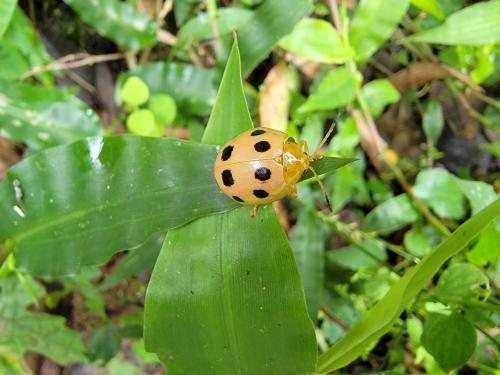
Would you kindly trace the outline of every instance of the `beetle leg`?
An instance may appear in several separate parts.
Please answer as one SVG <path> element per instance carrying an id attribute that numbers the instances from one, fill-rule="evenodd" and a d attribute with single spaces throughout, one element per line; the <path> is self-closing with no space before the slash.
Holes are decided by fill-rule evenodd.
<path id="1" fill-rule="evenodd" d="M 250 215 L 251 217 L 255 217 L 257 213 L 257 206 L 253 206 L 252 210 L 250 211 Z"/>
<path id="2" fill-rule="evenodd" d="M 297 196 L 297 190 L 296 185 L 291 185 L 290 188 L 290 195 L 295 196 Z"/>

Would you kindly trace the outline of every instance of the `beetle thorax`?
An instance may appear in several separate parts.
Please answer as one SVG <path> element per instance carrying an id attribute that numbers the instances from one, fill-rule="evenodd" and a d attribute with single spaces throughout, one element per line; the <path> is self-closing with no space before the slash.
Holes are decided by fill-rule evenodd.
<path id="1" fill-rule="evenodd" d="M 283 156 L 284 180 L 289 185 L 295 185 L 309 167 L 309 162 L 310 158 L 307 152 L 307 147 L 306 143 L 302 141 L 297 143 L 290 138 L 285 141 L 283 149 Z"/>

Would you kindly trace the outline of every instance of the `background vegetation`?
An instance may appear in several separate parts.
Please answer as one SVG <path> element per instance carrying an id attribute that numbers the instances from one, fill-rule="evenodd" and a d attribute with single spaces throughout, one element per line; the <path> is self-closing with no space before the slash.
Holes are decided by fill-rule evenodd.
<path id="1" fill-rule="evenodd" d="M 220 1 L 93 0 L 3 0 L 0 4 L 0 374 L 165 374 L 268 374 L 383 373 L 388 374 L 499 373 L 498 290 L 500 242 L 499 158 L 500 1 L 450 0 L 352 1 L 262 0 Z M 333 213 L 327 210 L 321 193 L 312 179 L 299 183 L 299 196 L 260 209 L 256 219 L 220 192 L 211 174 L 218 145 L 256 124 L 280 129 L 316 148 L 331 122 L 336 122 L 336 131 L 324 150 L 325 158 L 317 165 L 333 204 Z"/>

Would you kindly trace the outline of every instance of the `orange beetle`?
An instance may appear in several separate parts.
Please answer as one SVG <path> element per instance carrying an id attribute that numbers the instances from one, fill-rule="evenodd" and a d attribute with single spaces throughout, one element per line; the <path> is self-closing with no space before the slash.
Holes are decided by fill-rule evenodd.
<path id="1" fill-rule="evenodd" d="M 257 206 L 267 204 L 280 199 L 290 194 L 297 195 L 296 184 L 307 170 L 311 170 L 327 197 L 323 186 L 314 169 L 310 166 L 310 162 L 323 156 L 317 151 L 311 157 L 308 153 L 308 148 L 305 141 L 297 142 L 285 133 L 269 128 L 260 127 L 246 131 L 228 142 L 221 148 L 217 156 L 214 167 L 214 176 L 218 185 L 223 193 L 242 204 L 254 206 L 250 215 L 255 216 Z M 322 141 L 318 149 L 324 144 L 333 130 L 333 125 Z"/>

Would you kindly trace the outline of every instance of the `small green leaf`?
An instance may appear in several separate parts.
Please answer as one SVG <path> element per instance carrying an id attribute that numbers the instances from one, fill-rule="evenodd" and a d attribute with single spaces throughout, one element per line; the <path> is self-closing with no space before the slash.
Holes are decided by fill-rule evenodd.
<path id="1" fill-rule="evenodd" d="M 245 25 L 238 32 L 239 43 L 241 52 L 242 70 L 242 74 L 245 76 L 262 60 L 267 56 L 278 41 L 283 37 L 291 32 L 296 23 L 308 14 L 310 6 L 310 0 L 266 0 L 259 5 Z"/>
<path id="2" fill-rule="evenodd" d="M 432 279 L 446 261 L 452 256 L 458 253 L 484 228 L 494 219 L 500 215 L 500 200 L 498 200 L 471 218 L 459 227 L 456 231 L 411 269 L 407 271 L 403 277 L 393 285 L 389 291 L 374 307 L 364 314 L 357 324 L 351 328 L 349 332 L 332 347 L 319 357 L 316 372 L 325 373 L 346 366 L 372 346 L 374 342 L 390 330 L 394 322 L 399 318 L 401 313 L 415 297 Z"/>
<path id="3" fill-rule="evenodd" d="M 426 255 L 430 252 L 432 248 L 430 239 L 422 229 L 414 228 L 412 230 L 408 231 L 404 234 L 404 244 L 410 253 L 420 258 Z"/>
<path id="4" fill-rule="evenodd" d="M 500 157 L 500 142 L 495 142 L 497 143 L 485 144 L 481 144 L 480 146 L 481 150 L 482 150 L 498 157 Z"/>
<path id="5" fill-rule="evenodd" d="M 402 194 L 385 201 L 369 212 L 362 227 L 366 231 L 376 231 L 385 234 L 390 233 L 407 225 L 415 222 L 419 219 L 419 214 L 412 204 L 411 201 L 406 194 Z"/>
<path id="6" fill-rule="evenodd" d="M 338 249 L 327 252 L 327 260 L 330 262 L 347 269 L 357 271 L 361 269 L 375 268 L 385 261 L 386 257 L 385 249 L 381 247 L 378 243 L 372 240 L 366 240 L 359 246 L 351 245 Z"/>
<path id="7" fill-rule="evenodd" d="M 156 94 L 150 101 L 148 106 L 149 110 L 153 112 L 154 116 L 159 124 L 164 126 L 169 125 L 173 123 L 176 117 L 177 113 L 177 106 L 175 101 L 170 95 L 164 94 Z"/>
<path id="8" fill-rule="evenodd" d="M 323 110 L 332 110 L 349 104 L 354 97 L 359 84 L 360 80 L 356 73 L 350 71 L 345 68 L 341 67 L 330 71 L 320 83 L 318 87 L 308 98 L 305 103 L 300 106 L 298 110 L 299 113 L 304 113 Z"/>
<path id="9" fill-rule="evenodd" d="M 435 291 L 437 297 L 443 302 L 454 303 L 482 302 L 486 300 L 490 293 L 489 280 L 478 268 L 471 264 L 467 263 L 454 263 L 442 273 Z"/>
<path id="10" fill-rule="evenodd" d="M 500 24 L 498 21 L 500 18 L 500 0 L 492 0 L 490 1 L 483 1 L 460 10 L 447 17 L 443 24 L 432 29 L 423 31 L 408 38 L 414 41 L 452 45 L 479 45 L 491 43 L 495 43 L 500 41 Z"/>
<path id="11" fill-rule="evenodd" d="M 0 42 L 7 28 L 8 27 L 17 4 L 17 0 L 3 0 L 0 4 Z"/>
<path id="12" fill-rule="evenodd" d="M 477 242 L 471 250 L 467 255 L 467 259 L 474 264 L 478 266 L 483 266 L 487 264 L 495 264 L 500 257 L 500 252 L 497 250 L 500 249 L 500 230 L 498 230 L 495 221 L 487 227 L 482 231 Z"/>
<path id="13" fill-rule="evenodd" d="M 329 23 L 320 19 L 305 18 L 298 23 L 290 34 L 281 39 L 279 43 L 280 47 L 292 52 L 306 59 L 322 63 L 339 63 L 343 62 L 353 54 L 344 44 L 334 27 Z"/>
<path id="14" fill-rule="evenodd" d="M 498 196 L 493 187 L 493 186 L 481 181 L 472 181 L 455 178 L 455 181 L 468 200 L 472 209 L 472 213 L 475 214 L 496 200 Z"/>
<path id="15" fill-rule="evenodd" d="M 149 96 L 149 89 L 145 82 L 140 78 L 136 76 L 130 76 L 125 82 L 122 88 L 122 97 L 124 102 L 134 107 L 139 106 L 143 104 L 148 100 Z"/>
<path id="16" fill-rule="evenodd" d="M 369 59 L 393 32 L 405 14 L 410 4 L 410 0 L 402 0 L 393 2 L 384 0 L 362 0 L 357 7 L 353 18 L 349 37 L 351 44 L 355 51 L 355 59 L 358 61 L 365 61 Z"/>
<path id="17" fill-rule="evenodd" d="M 64 0 L 83 20 L 91 25 L 102 35 L 111 39 L 122 48 L 136 50 L 155 43 L 156 39 L 156 30 L 157 26 L 145 15 L 137 11 L 131 4 L 117 0 L 101 0 L 97 1 L 89 0 Z"/>
<path id="18" fill-rule="evenodd" d="M 453 176 L 446 170 L 442 168 L 435 168 L 423 170 L 418 174 L 414 188 L 414 193 L 435 211 L 440 217 L 454 219 L 458 219 L 463 218 L 466 212 L 465 207 L 465 197 L 461 190 L 457 185 Z"/>
<path id="19" fill-rule="evenodd" d="M 422 126 L 427 138 L 431 141 L 433 145 L 436 145 L 441 134 L 443 129 L 444 124 L 444 120 L 442 108 L 440 103 L 431 99 L 428 103 L 424 113 Z"/>
<path id="20" fill-rule="evenodd" d="M 155 118 L 152 112 L 148 109 L 138 109 L 131 113 L 127 118 L 126 124 L 129 131 L 133 134 L 145 136 L 151 136 L 155 134 L 156 127 Z"/>
<path id="21" fill-rule="evenodd" d="M 320 303 L 320 297 L 324 281 L 324 264 L 325 234 L 324 227 L 307 210 L 302 210 L 299 214 L 297 221 L 290 233 L 291 246 L 293 250 L 298 269 L 301 275 L 309 313 L 311 320 L 316 321 Z"/>
<path id="22" fill-rule="evenodd" d="M 400 97 L 399 93 L 389 80 L 385 79 L 377 79 L 369 82 L 362 87 L 362 93 L 372 115 L 378 117 L 382 112 L 386 105 L 394 103 L 399 101 Z"/>
<path id="23" fill-rule="evenodd" d="M 102 361 L 105 363 L 114 357 L 120 351 L 120 337 L 118 331 L 113 323 L 109 323 L 93 331 L 92 335 L 89 342 L 89 353 L 92 361 Z"/>
<path id="24" fill-rule="evenodd" d="M 454 313 L 448 316 L 439 314 L 430 314 L 427 318 L 424 325 L 424 331 L 422 337 L 422 342 L 427 351 L 434 357 L 444 371 L 448 372 L 465 364 L 475 351 L 477 338 L 475 330 L 471 323 L 463 316 Z"/>

